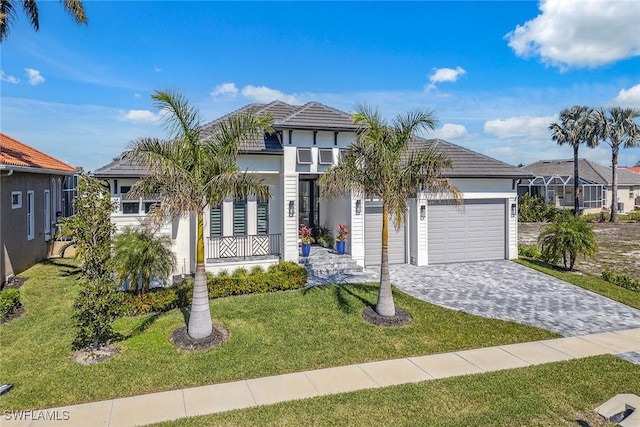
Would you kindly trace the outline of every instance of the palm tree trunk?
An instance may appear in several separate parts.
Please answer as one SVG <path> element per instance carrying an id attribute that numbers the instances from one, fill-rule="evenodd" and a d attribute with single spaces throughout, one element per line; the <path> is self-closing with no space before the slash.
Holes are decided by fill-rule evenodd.
<path id="1" fill-rule="evenodd" d="M 618 223 L 618 210 L 617 201 L 618 179 L 617 174 L 618 154 L 617 147 L 612 147 L 612 196 L 611 213 L 610 222 L 614 223 Z"/>
<path id="2" fill-rule="evenodd" d="M 381 263 L 380 284 L 377 304 L 376 305 L 376 312 L 382 316 L 395 316 L 395 307 L 391 287 L 389 270 L 388 247 L 388 231 L 389 233 L 388 209 L 387 204 L 383 201 L 382 224 L 382 248 Z"/>
<path id="3" fill-rule="evenodd" d="M 574 214 L 575 216 L 579 215 L 579 197 L 578 193 L 579 187 L 579 169 L 578 164 L 579 160 L 578 155 L 579 143 L 573 143 L 574 159 Z"/>
<path id="4" fill-rule="evenodd" d="M 212 333 L 212 323 L 209 302 L 204 260 L 204 235 L 203 212 L 199 211 L 197 215 L 197 249 L 196 268 L 193 295 L 188 327 L 188 333 L 191 338 L 198 339 L 204 338 L 208 336 Z"/>

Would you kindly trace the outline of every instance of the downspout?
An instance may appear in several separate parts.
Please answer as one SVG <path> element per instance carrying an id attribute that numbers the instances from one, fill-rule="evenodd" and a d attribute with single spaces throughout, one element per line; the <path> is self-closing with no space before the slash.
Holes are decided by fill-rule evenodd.
<path id="1" fill-rule="evenodd" d="M 8 177 L 12 175 L 14 171 L 15 170 L 11 169 L 7 172 L 9 173 L 5 175 L 1 175 L 0 173 L 0 177 Z"/>

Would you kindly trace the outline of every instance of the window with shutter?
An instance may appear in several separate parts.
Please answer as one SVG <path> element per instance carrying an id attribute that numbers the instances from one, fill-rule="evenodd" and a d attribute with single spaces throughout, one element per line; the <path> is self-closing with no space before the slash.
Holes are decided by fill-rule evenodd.
<path id="1" fill-rule="evenodd" d="M 223 228 L 222 217 L 222 205 L 212 206 L 210 210 L 210 237 L 221 237 Z"/>
<path id="2" fill-rule="evenodd" d="M 233 208 L 233 232 L 234 236 L 241 235 L 246 235 L 246 200 L 238 200 L 234 201 Z"/>
<path id="3" fill-rule="evenodd" d="M 257 235 L 268 235 L 268 201 L 257 201 Z"/>

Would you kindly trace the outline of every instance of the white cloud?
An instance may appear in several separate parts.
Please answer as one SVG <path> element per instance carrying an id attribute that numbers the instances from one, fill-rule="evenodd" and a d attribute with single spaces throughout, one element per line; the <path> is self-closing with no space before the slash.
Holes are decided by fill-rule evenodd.
<path id="1" fill-rule="evenodd" d="M 444 140 L 451 141 L 461 140 L 469 137 L 469 134 L 465 126 L 459 124 L 447 123 L 442 126 L 442 127 L 435 130 L 426 136 L 430 138 L 439 138 Z"/>
<path id="2" fill-rule="evenodd" d="M 138 93 L 134 93 L 134 98 L 141 98 L 141 95 Z"/>
<path id="3" fill-rule="evenodd" d="M 277 100 L 292 104 L 297 104 L 299 103 L 296 96 L 286 94 L 278 90 L 269 88 L 265 86 L 257 86 L 247 85 L 242 89 L 241 93 L 244 97 L 262 103 L 266 103 Z"/>
<path id="4" fill-rule="evenodd" d="M 235 84 L 236 83 L 230 82 L 218 84 L 210 94 L 215 97 L 220 96 L 225 96 L 234 97 L 238 94 L 238 89 Z"/>
<path id="5" fill-rule="evenodd" d="M 3 81 L 12 84 L 16 84 L 20 82 L 20 79 L 19 79 L 14 76 L 5 74 L 3 70 L 2 72 L 0 69 L 0 81 Z"/>
<path id="6" fill-rule="evenodd" d="M 162 70 L 162 68 L 158 67 L 154 67 L 154 71 L 157 72 L 161 72 Z"/>
<path id="7" fill-rule="evenodd" d="M 25 68 L 26 73 L 28 77 L 29 83 L 31 85 L 37 85 L 43 83 L 45 80 L 45 78 L 41 76 L 40 71 L 33 69 L 29 68 Z"/>
<path id="8" fill-rule="evenodd" d="M 558 120 L 557 114 L 549 116 L 540 117 L 522 116 L 512 117 L 505 119 L 501 119 L 489 120 L 484 123 L 484 132 L 495 136 L 501 139 L 524 137 L 535 138 L 548 137 L 549 133 L 548 129 L 549 125 Z"/>
<path id="9" fill-rule="evenodd" d="M 118 120 L 122 121 L 126 121 L 136 123 L 156 123 L 160 121 L 161 117 L 160 113 L 156 114 L 148 110 L 129 110 L 127 111 L 120 111 L 118 115 Z"/>
<path id="10" fill-rule="evenodd" d="M 447 82 L 456 82 L 460 76 L 466 74 L 466 70 L 458 66 L 454 69 L 450 68 L 444 68 L 434 69 L 433 73 L 429 77 L 430 83 L 423 88 L 428 91 L 436 89 L 436 83 Z"/>
<path id="11" fill-rule="evenodd" d="M 607 105 L 616 106 L 630 108 L 640 108 L 640 83 L 628 89 L 623 89 L 619 91 L 618 95 L 611 100 Z"/>
<path id="12" fill-rule="evenodd" d="M 562 68 L 569 66 L 584 67 L 595 67 L 615 62 L 622 59 L 640 55 L 640 38 L 638 34 L 638 22 L 640 22 L 640 8 L 635 1 L 615 0 L 541 0 L 540 5 L 541 14 L 505 35 L 509 45 L 519 57 L 539 56 L 544 63 Z"/>

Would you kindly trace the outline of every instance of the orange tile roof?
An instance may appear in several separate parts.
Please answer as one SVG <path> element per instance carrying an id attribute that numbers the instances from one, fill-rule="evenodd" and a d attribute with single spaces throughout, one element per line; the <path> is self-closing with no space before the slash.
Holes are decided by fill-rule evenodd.
<path id="1" fill-rule="evenodd" d="M 629 170 L 636 173 L 640 174 L 640 167 L 636 166 L 622 166 L 622 168 Z"/>
<path id="2" fill-rule="evenodd" d="M 57 170 L 67 172 L 76 172 L 76 168 L 71 166 L 17 140 L 5 134 L 0 133 L 0 164 L 7 165 L 42 169 Z"/>

